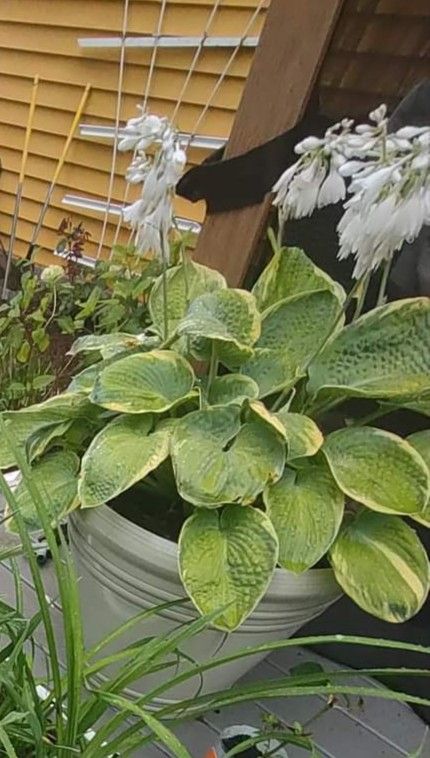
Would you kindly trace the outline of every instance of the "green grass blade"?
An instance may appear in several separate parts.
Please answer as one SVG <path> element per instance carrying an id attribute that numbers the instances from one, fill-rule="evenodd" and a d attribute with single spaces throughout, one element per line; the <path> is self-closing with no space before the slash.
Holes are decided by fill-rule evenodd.
<path id="1" fill-rule="evenodd" d="M 171 731 L 154 716 L 146 711 L 135 703 L 123 697 L 106 693 L 100 693 L 100 697 L 116 708 L 138 717 L 153 733 L 173 754 L 177 758 L 193 758 L 188 751 Z"/>
<path id="2" fill-rule="evenodd" d="M 18 757 L 11 742 L 5 729 L 0 724 L 0 741 L 4 748 L 6 754 L 8 758 L 18 758 Z"/>

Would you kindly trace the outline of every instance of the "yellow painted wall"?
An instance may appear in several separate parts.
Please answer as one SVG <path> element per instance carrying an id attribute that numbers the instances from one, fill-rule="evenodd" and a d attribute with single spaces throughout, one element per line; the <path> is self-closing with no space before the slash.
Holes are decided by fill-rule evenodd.
<path id="1" fill-rule="evenodd" d="M 17 233 L 16 254 L 25 252 L 85 84 L 89 82 L 92 86 L 82 122 L 113 125 L 116 107 L 120 50 L 81 50 L 76 41 L 79 36 L 120 36 L 125 0 L 0 0 L 0 157 L 3 169 L 0 178 L 0 236 L 6 245 L 10 230 L 33 77 L 37 74 L 41 77 Z M 112 157 L 112 143 L 82 138 L 76 133 L 38 240 L 41 250 L 38 261 L 48 262 L 56 243 L 56 229 L 65 214 L 84 221 L 94 240 L 87 248 L 88 255 L 95 255 L 102 224 L 102 215 L 61 205 L 65 193 L 82 194 L 106 200 Z M 252 51 L 244 49 L 238 53 L 199 131 L 214 136 L 228 137 L 252 57 Z M 158 50 L 149 103 L 150 109 L 161 115 L 171 115 L 195 50 L 165 50 Z M 232 51 L 205 49 L 201 55 L 176 121 L 178 129 L 190 132 Z M 201 35 L 215 0 L 168 0 L 161 33 L 175 35 Z M 148 73 L 151 50 L 127 49 L 120 122 L 136 115 L 136 105 L 141 102 Z M 259 0 L 222 0 L 210 31 L 217 35 L 241 35 Z M 162 0 L 129 0 L 127 35 L 140 35 L 155 33 Z M 118 156 L 112 200 L 121 203 L 125 192 L 124 171 L 130 158 L 129 154 Z M 177 215 L 201 220 L 205 209 L 178 200 Z M 110 249 L 117 222 L 111 215 L 105 239 L 104 254 Z M 207 155 L 204 151 L 193 149 L 189 155 L 190 163 L 197 163 Z M 258 34 L 263 19 L 262 15 L 248 34 Z"/>

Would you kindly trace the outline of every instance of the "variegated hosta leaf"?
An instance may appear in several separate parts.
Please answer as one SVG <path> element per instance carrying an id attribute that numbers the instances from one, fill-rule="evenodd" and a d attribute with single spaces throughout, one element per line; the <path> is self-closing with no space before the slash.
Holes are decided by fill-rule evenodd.
<path id="1" fill-rule="evenodd" d="M 184 499 L 198 506 L 213 507 L 229 503 L 251 504 L 268 483 L 275 481 L 281 476 L 285 461 L 285 445 L 277 433 L 267 425 L 258 421 L 241 424 L 239 406 L 229 405 L 212 407 L 191 413 L 179 420 L 175 427 L 171 444 L 171 454 L 178 490 Z"/>
<path id="2" fill-rule="evenodd" d="M 312 419 L 302 414 L 290 412 L 286 409 L 282 409 L 275 414 L 281 421 L 285 429 L 288 445 L 288 451 L 287 460 L 290 461 L 304 457 L 309 457 L 315 455 L 322 446 L 324 439 L 321 431 Z"/>
<path id="3" fill-rule="evenodd" d="M 76 504 L 77 496 L 77 474 L 79 467 L 79 457 L 72 452 L 68 451 L 60 451 L 48 455 L 32 466 L 31 473 L 32 483 L 40 494 L 47 512 L 53 523 L 57 523 Z M 33 497 L 27 486 L 25 479 L 22 479 L 15 491 L 16 505 L 30 530 L 40 529 L 41 525 L 36 510 Z M 17 531 L 13 517 L 7 521 L 8 530 Z"/>
<path id="4" fill-rule="evenodd" d="M 185 315 L 189 305 L 193 300 L 201 295 L 226 287 L 226 282 L 223 276 L 217 271 L 196 263 L 190 259 L 185 262 L 185 269 L 182 264 L 168 270 L 166 274 L 167 286 L 167 300 L 168 332 L 169 336 L 174 332 L 179 322 Z M 163 278 L 161 275 L 155 282 L 149 298 L 149 309 L 153 325 L 160 335 L 164 335 L 164 313 Z"/>
<path id="5" fill-rule="evenodd" d="M 70 420 L 85 416 L 91 413 L 91 405 L 83 394 L 67 392 L 40 403 L 18 411 L 6 411 L 2 415 L 8 430 L 13 435 L 14 441 L 18 448 L 25 452 L 27 441 L 41 431 L 49 428 L 50 432 L 54 433 L 53 427 L 62 425 Z M 17 464 L 15 458 L 3 433 L 0 437 L 0 469 L 6 469 Z"/>
<path id="6" fill-rule="evenodd" d="M 296 471 L 286 468 L 281 480 L 265 489 L 264 500 L 279 541 L 279 563 L 283 568 L 299 573 L 313 566 L 324 556 L 336 537 L 342 521 L 344 509 L 344 496 L 337 486 L 325 461 L 321 459 Z"/>
<path id="7" fill-rule="evenodd" d="M 63 437 L 71 427 L 74 422 L 72 420 L 44 427 L 34 432 L 26 441 L 25 449 L 27 460 L 32 462 L 46 452 L 52 443 L 54 444 L 59 437 Z"/>
<path id="8" fill-rule="evenodd" d="M 124 352 L 132 348 L 152 349 L 159 344 L 159 338 L 144 334 L 136 335 L 125 333 L 115 333 L 104 335 L 88 335 L 80 337 L 74 342 L 70 351 L 70 355 L 76 355 L 80 353 L 94 352 L 100 352 L 103 358 L 108 358 L 120 352 Z"/>
<path id="9" fill-rule="evenodd" d="M 83 393 L 87 395 L 91 393 L 94 387 L 98 374 L 111 363 L 112 359 L 105 359 L 92 364 L 74 376 L 68 387 L 68 391 Z"/>
<path id="10" fill-rule="evenodd" d="M 97 377 L 105 368 L 130 355 L 130 350 L 121 350 L 121 352 L 116 353 L 116 354 L 93 363 L 75 375 L 70 384 L 67 391 L 70 392 L 77 392 L 89 395 L 93 390 Z M 133 352 L 146 352 L 139 349 L 139 351 L 133 349 Z"/>
<path id="11" fill-rule="evenodd" d="M 269 518 L 259 509 L 227 506 L 221 511 L 198 511 L 185 522 L 179 539 L 179 565 L 181 578 L 188 594 L 200 613 L 207 614 L 223 609 L 213 625 L 219 629 L 230 632 L 238 628 L 254 609 L 266 591 L 276 566 L 278 555 L 278 544 L 275 532 Z"/>
<path id="12" fill-rule="evenodd" d="M 79 486 L 79 499 L 83 508 L 98 506 L 109 501 L 130 487 L 160 465 L 169 456 L 169 445 L 170 433 L 166 431 L 151 431 L 154 419 L 148 414 L 141 416 L 120 416 L 111 422 L 98 433 L 83 457 Z"/>
<path id="13" fill-rule="evenodd" d="M 408 436 L 407 440 L 421 456 L 430 472 L 430 430 L 424 430 Z M 417 516 L 411 517 L 418 522 L 430 528 L 430 502 L 428 502 L 423 512 Z"/>
<path id="14" fill-rule="evenodd" d="M 428 501 L 430 491 L 429 472 L 422 458 L 409 443 L 396 435 L 382 430 L 369 427 L 352 427 L 335 431 L 327 437 L 322 448 L 338 486 L 351 498 L 376 511 L 409 515 L 422 513 Z"/>
<path id="15" fill-rule="evenodd" d="M 416 298 L 398 301 L 375 309 L 341 331 L 312 363 L 309 369 L 308 391 L 311 395 L 360 396 L 381 399 L 394 399 L 409 396 L 411 403 L 414 395 L 418 396 L 430 388 L 430 298 Z"/>
<path id="16" fill-rule="evenodd" d="M 254 347 L 254 356 L 241 368 L 241 372 L 253 378 L 260 387 L 260 397 L 264 397 L 272 393 L 292 387 L 300 377 L 304 375 L 309 362 L 331 333 L 340 313 L 340 302 L 329 290 L 322 290 L 291 297 L 279 302 L 267 310 L 263 315 L 261 336 Z"/>
<path id="17" fill-rule="evenodd" d="M 419 611 L 426 599 L 429 588 L 429 562 L 426 552 L 414 531 L 398 517 L 363 511 L 353 520 L 344 526 L 330 551 L 330 560 L 334 570 L 336 579 L 342 588 L 362 609 L 375 616 L 389 622 L 396 623 L 407 621 Z"/>
<path id="18" fill-rule="evenodd" d="M 239 365 L 252 355 L 252 347 L 260 335 L 261 321 L 259 312 L 253 295 L 245 290 L 233 289 L 219 289 L 214 292 L 204 294 L 192 302 L 185 316 L 178 325 L 177 329 L 179 335 L 193 338 L 193 350 L 200 358 L 210 358 L 212 344 L 216 343 L 217 357 L 226 365 L 234 367 Z"/>
<path id="19" fill-rule="evenodd" d="M 287 438 L 286 431 L 284 425 L 278 416 L 278 415 L 268 410 L 262 402 L 257 400 L 246 401 L 247 411 L 246 416 L 248 420 L 257 420 L 268 426 L 270 429 L 275 430 L 285 441 Z"/>
<path id="20" fill-rule="evenodd" d="M 154 351 L 147 353 L 131 355 L 117 361 L 106 368 L 99 374 L 90 399 L 96 404 L 114 411 L 128 413 L 165 412 L 185 398 L 190 396 L 194 381 L 193 370 L 186 360 L 172 351 Z"/>
<path id="21" fill-rule="evenodd" d="M 252 291 L 256 298 L 259 309 L 263 311 L 284 299 L 311 291 L 327 289 L 331 291 L 338 299 L 341 304 L 345 299 L 345 293 L 342 287 L 314 264 L 300 248 L 292 247 L 278 249 L 253 287 Z"/>
<path id="22" fill-rule="evenodd" d="M 247 399 L 252 399 L 258 397 L 259 387 L 251 378 L 238 374 L 226 374 L 215 378 L 211 385 L 208 399 L 210 405 L 226 405 L 232 403 L 241 405 Z"/>

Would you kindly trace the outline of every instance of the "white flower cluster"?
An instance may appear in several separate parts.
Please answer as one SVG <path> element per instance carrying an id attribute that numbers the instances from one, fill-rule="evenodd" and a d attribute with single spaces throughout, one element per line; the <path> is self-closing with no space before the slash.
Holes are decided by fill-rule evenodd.
<path id="1" fill-rule="evenodd" d="M 342 259 L 353 255 L 355 259 L 354 277 L 358 278 L 377 269 L 383 261 L 390 261 L 395 251 L 416 238 L 424 225 L 430 224 L 430 127 L 404 127 L 392 134 L 387 134 L 386 106 L 382 105 L 368 115 L 371 123 L 353 126 L 353 121 L 346 119 L 327 130 L 323 138 L 307 137 L 294 148 L 300 159 L 283 173 L 273 189 L 276 194 L 273 203 L 278 206 L 281 225 L 289 218 L 300 218 L 311 215 L 314 210 L 344 200 L 347 191 L 352 195 L 344 205 L 345 212 L 338 226 L 340 248 L 338 257 Z M 345 179 L 351 180 L 348 188 Z"/>
<path id="2" fill-rule="evenodd" d="M 121 139 L 118 145 L 120 151 L 134 150 L 134 155 L 125 177 L 130 184 L 143 184 L 140 198 L 123 210 L 123 217 L 135 232 L 135 243 L 137 252 L 142 255 L 151 251 L 166 262 L 169 254 L 168 236 L 173 222 L 173 205 L 174 189 L 186 166 L 186 154 L 180 145 L 178 135 L 168 120 L 145 112 L 140 106 L 141 116 L 128 120 L 125 130 L 126 136 Z M 147 154 L 148 149 L 155 146 L 153 157 Z"/>

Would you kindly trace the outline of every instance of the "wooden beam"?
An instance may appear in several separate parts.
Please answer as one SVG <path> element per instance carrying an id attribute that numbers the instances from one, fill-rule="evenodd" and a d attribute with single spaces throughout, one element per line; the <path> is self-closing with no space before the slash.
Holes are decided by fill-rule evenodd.
<path id="1" fill-rule="evenodd" d="M 225 153 L 226 158 L 234 157 L 273 138 L 295 125 L 304 113 L 344 0 L 272 0 L 268 10 L 264 27 Z M 263 203 L 241 210 L 215 214 L 208 214 L 198 240 L 195 258 L 200 262 L 221 270 L 232 287 L 241 284 L 258 249 L 270 211 L 270 194 Z"/>

